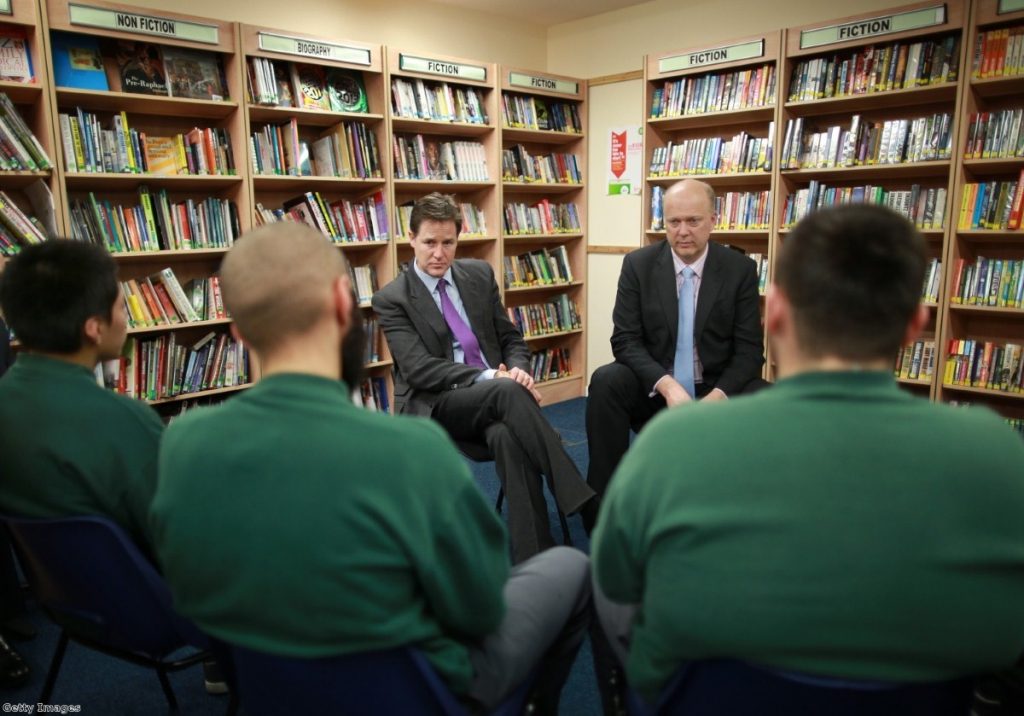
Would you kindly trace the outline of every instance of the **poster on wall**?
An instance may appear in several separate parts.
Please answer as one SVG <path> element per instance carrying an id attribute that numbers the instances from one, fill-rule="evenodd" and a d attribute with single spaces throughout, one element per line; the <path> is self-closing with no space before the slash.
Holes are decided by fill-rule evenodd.
<path id="1" fill-rule="evenodd" d="M 608 180 L 608 195 L 640 195 L 642 187 L 642 142 L 640 125 L 628 125 L 609 129 Z"/>

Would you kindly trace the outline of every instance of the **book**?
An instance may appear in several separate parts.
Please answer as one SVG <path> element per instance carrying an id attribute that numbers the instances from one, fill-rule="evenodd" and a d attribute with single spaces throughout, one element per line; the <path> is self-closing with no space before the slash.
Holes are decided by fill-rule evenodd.
<path id="1" fill-rule="evenodd" d="M 179 172 L 180 154 L 178 141 L 174 137 L 152 136 L 146 135 L 144 142 L 144 150 L 147 161 L 147 165 L 149 173 L 165 176 L 176 176 Z"/>
<path id="2" fill-rule="evenodd" d="M 113 91 L 160 96 L 168 96 L 166 77 L 160 47 L 151 43 L 122 40 L 113 40 L 103 45 L 105 71 L 109 88 Z"/>
<path id="3" fill-rule="evenodd" d="M 104 66 L 98 38 L 90 36 L 54 31 L 51 36 L 54 76 L 55 86 L 97 90 L 110 90 Z"/>
<path id="4" fill-rule="evenodd" d="M 28 83 L 35 82 L 31 59 L 24 29 L 20 27 L 7 25 L 0 25 L 0 80 Z"/>
<path id="5" fill-rule="evenodd" d="M 331 111 L 339 112 L 351 112 L 366 113 L 368 109 L 366 92 L 361 73 L 354 71 L 333 67 L 327 69 L 325 75 L 325 83 Z"/>
<path id="6" fill-rule="evenodd" d="M 213 53 L 168 46 L 163 49 L 163 59 L 170 96 L 184 98 L 223 101 L 228 98 L 222 65 L 218 56 Z"/>
<path id="7" fill-rule="evenodd" d="M 320 66 L 295 63 L 292 66 L 292 81 L 296 105 L 301 108 L 310 109 L 330 110 L 331 106 L 326 87 L 326 81 L 324 68 Z"/>

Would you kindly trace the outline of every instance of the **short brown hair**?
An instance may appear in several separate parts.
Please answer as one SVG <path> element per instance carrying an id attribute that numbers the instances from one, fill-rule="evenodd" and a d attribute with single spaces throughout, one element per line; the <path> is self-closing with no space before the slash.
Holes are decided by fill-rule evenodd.
<path id="1" fill-rule="evenodd" d="M 415 202 L 410 219 L 410 229 L 414 236 L 418 234 L 422 222 L 426 220 L 441 222 L 454 221 L 457 235 L 461 233 L 462 223 L 461 210 L 453 195 L 434 192 L 421 198 Z"/>

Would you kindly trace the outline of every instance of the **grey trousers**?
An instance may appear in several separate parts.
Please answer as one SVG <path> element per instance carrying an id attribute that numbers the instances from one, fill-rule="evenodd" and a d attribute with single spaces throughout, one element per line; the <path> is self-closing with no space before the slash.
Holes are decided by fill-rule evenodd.
<path id="1" fill-rule="evenodd" d="M 559 697 L 588 627 L 591 599 L 589 557 L 575 548 L 553 547 L 514 567 L 504 588 L 506 613 L 497 630 L 480 641 L 469 645 L 470 659 L 475 673 L 467 697 L 484 712 L 490 712 L 537 670 L 537 681 L 534 689 L 536 714 L 557 714 Z"/>
<path id="2" fill-rule="evenodd" d="M 613 602 L 603 593 L 595 579 L 592 586 L 595 611 L 600 625 L 614 654 L 620 665 L 625 668 L 633 624 L 639 605 Z"/>

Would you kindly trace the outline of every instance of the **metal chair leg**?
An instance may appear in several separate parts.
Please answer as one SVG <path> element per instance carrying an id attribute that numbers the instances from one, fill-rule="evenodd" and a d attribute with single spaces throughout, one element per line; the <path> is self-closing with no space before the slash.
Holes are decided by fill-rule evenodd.
<path id="1" fill-rule="evenodd" d="M 39 703 L 49 703 L 68 643 L 69 638 L 66 632 L 62 628 L 59 640 L 52 659 L 44 684 L 43 689 L 39 697 Z"/>

